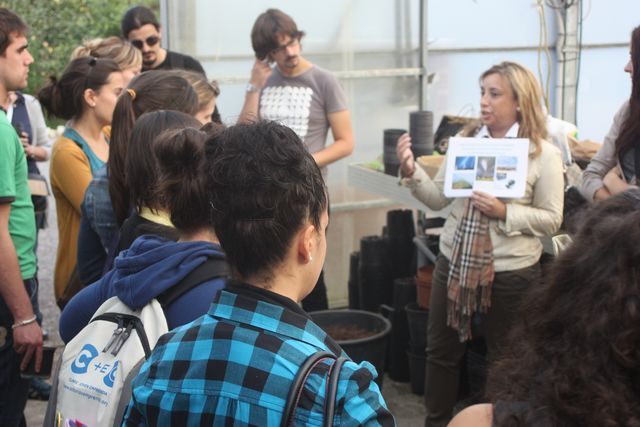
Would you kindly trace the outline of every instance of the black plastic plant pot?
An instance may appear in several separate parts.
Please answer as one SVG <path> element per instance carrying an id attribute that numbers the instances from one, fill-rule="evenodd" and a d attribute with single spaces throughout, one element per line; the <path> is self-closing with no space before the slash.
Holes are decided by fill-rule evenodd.
<path id="1" fill-rule="evenodd" d="M 387 303 L 391 304 L 392 294 L 392 286 L 391 265 L 388 253 L 388 242 L 383 238 L 379 236 L 366 236 L 361 239 L 360 252 L 360 257 L 358 269 L 359 302 L 362 309 L 377 313 L 381 304 Z"/>
<path id="2" fill-rule="evenodd" d="M 350 264 L 348 284 L 348 291 L 349 309 L 361 309 L 360 304 L 358 280 L 359 274 L 358 270 L 359 268 L 360 253 L 357 251 L 350 253 Z"/>
<path id="3" fill-rule="evenodd" d="M 359 363 L 363 361 L 368 361 L 375 367 L 378 373 L 376 383 L 382 388 L 389 336 L 391 329 L 391 323 L 381 315 L 360 310 L 324 310 L 309 313 L 315 323 L 327 332 L 342 348 L 354 362 Z"/>
<path id="4" fill-rule="evenodd" d="M 406 209 L 398 209 L 396 210 L 389 210 L 387 213 L 387 228 L 389 237 L 394 238 L 405 238 L 412 239 L 415 235 L 415 228 L 413 218 L 413 211 Z"/>
<path id="5" fill-rule="evenodd" d="M 425 381 L 426 355 L 424 352 L 420 353 L 415 353 L 411 351 L 407 351 L 407 355 L 409 362 L 409 367 L 411 378 L 411 389 L 414 394 L 419 395 L 424 395 Z"/>
<path id="6" fill-rule="evenodd" d="M 427 330 L 429 311 L 425 309 L 420 308 L 416 302 L 411 302 L 405 306 L 405 310 L 409 327 L 409 334 L 411 346 L 416 349 L 426 349 L 427 343 Z"/>
<path id="7" fill-rule="evenodd" d="M 390 129 L 384 129 L 383 134 L 384 147 L 395 147 L 397 143 L 398 138 L 402 135 L 408 131 L 405 129 L 396 129 L 392 128 Z"/>

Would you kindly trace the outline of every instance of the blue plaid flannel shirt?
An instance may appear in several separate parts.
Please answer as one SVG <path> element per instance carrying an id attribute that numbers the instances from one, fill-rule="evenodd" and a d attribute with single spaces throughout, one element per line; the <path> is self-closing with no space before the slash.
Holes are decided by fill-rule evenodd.
<path id="1" fill-rule="evenodd" d="M 133 383 L 133 394 L 123 422 L 123 426 L 159 425 L 200 426 L 223 425 L 246 426 L 273 426 L 280 425 L 287 396 L 292 382 L 303 361 L 312 354 L 322 350 L 344 355 L 340 347 L 299 308 L 274 303 L 273 299 L 254 298 L 255 293 L 242 292 L 241 288 L 229 288 L 220 292 L 206 315 L 163 336 Z M 368 361 L 357 364 L 349 360 L 344 364 L 340 373 L 334 420 L 334 425 L 394 426 L 395 423 L 374 380 L 377 374 L 375 369 Z M 320 363 L 308 378 L 295 413 L 294 425 L 321 425 L 328 369 L 333 360 Z"/>

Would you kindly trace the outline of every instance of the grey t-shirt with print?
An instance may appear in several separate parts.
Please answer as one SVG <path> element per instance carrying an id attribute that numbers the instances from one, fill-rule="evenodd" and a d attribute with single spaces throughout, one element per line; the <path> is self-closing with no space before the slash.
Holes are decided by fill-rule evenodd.
<path id="1" fill-rule="evenodd" d="M 346 97 L 336 78 L 332 73 L 317 66 L 313 65 L 310 69 L 295 77 L 287 77 L 281 74 L 276 66 L 261 93 L 259 114 L 262 119 L 276 121 L 291 128 L 302 140 L 310 153 L 316 153 L 325 147 L 327 134 L 329 127 L 328 114 L 347 109 Z"/>

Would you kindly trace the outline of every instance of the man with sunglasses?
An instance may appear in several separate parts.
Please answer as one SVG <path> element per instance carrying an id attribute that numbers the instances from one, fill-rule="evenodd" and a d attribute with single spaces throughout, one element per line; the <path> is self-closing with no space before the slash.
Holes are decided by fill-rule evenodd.
<path id="1" fill-rule="evenodd" d="M 133 44 L 135 47 L 141 50 L 143 57 L 143 71 L 154 69 L 183 69 L 190 70 L 205 74 L 203 67 L 197 60 L 190 56 L 167 50 L 160 46 L 161 38 L 160 25 L 154 13 L 149 9 L 143 6 L 135 6 L 126 11 L 121 21 L 121 26 L 123 37 Z"/>
<path id="2" fill-rule="evenodd" d="M 354 142 L 350 116 L 344 92 L 334 75 L 305 59 L 301 54 L 301 39 L 304 35 L 290 16 L 277 9 L 268 9 L 257 18 L 251 33 L 252 44 L 256 57 L 246 92 L 244 105 L 238 122 L 249 122 L 259 119 L 274 120 L 287 126 L 296 132 L 314 158 L 326 180 L 327 166 L 351 154 L 354 146 Z M 322 273 L 315 288 L 302 302 L 305 311 L 321 310 L 328 308 L 325 284 Z M 330 128 L 334 142 L 328 146 L 325 139 Z"/>

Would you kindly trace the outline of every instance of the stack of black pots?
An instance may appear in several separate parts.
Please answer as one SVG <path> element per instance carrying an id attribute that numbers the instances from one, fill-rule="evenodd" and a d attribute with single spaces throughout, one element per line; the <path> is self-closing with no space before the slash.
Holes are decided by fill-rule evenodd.
<path id="1" fill-rule="evenodd" d="M 360 254 L 358 265 L 358 298 L 361 309 L 373 312 L 379 312 L 380 306 L 387 302 L 392 290 L 391 287 L 391 266 L 387 239 L 379 236 L 366 236 L 361 239 Z"/>
<path id="2" fill-rule="evenodd" d="M 413 393 L 420 395 L 424 394 L 424 387 L 426 360 L 427 334 L 428 317 L 429 311 L 418 306 L 417 302 L 413 301 L 405 306 L 405 310 L 409 326 L 409 346 L 407 352 L 411 381 L 411 388 Z"/>
<path id="3" fill-rule="evenodd" d="M 409 365 L 406 351 L 409 345 L 409 327 L 404 307 L 409 303 L 416 300 L 416 288 L 414 278 L 416 271 L 416 250 L 413 240 L 415 236 L 415 227 L 412 210 L 392 210 L 387 212 L 387 220 L 386 231 L 392 268 L 393 288 L 391 307 L 385 307 L 392 325 L 392 331 L 389 349 L 389 376 L 396 381 L 407 382 L 410 378 Z"/>
<path id="4" fill-rule="evenodd" d="M 385 174 L 396 176 L 398 175 L 398 171 L 400 164 L 396 154 L 396 147 L 398 138 L 403 134 L 406 133 L 406 129 L 385 129 L 384 132 L 383 157 L 384 166 L 385 170 Z"/>
<path id="5" fill-rule="evenodd" d="M 356 251 L 351 253 L 350 258 L 350 263 L 348 285 L 348 303 L 350 309 L 359 309 L 361 308 L 359 292 L 359 271 L 360 252 Z"/>
<path id="6" fill-rule="evenodd" d="M 415 228 L 412 210 L 392 210 L 387 213 L 387 223 L 381 236 L 366 236 L 361 239 L 359 252 L 353 252 L 350 257 L 349 290 L 349 308 L 365 310 L 376 313 L 382 312 L 392 324 L 387 367 L 392 380 L 408 382 L 410 378 L 409 364 L 407 352 L 410 348 L 409 327 L 405 310 L 405 305 L 416 301 L 416 287 L 415 283 L 416 265 L 416 249 L 414 244 Z"/>
<path id="7" fill-rule="evenodd" d="M 387 223 L 386 228 L 392 267 L 392 272 L 393 278 L 404 278 L 414 276 L 416 271 L 415 246 L 413 242 L 415 235 L 415 227 L 413 217 L 413 212 L 410 210 L 392 210 L 387 212 Z"/>
<path id="8" fill-rule="evenodd" d="M 434 150 L 433 116 L 432 111 L 415 111 L 410 113 L 410 133 L 413 153 L 415 158 L 425 155 L 432 155 Z"/>

